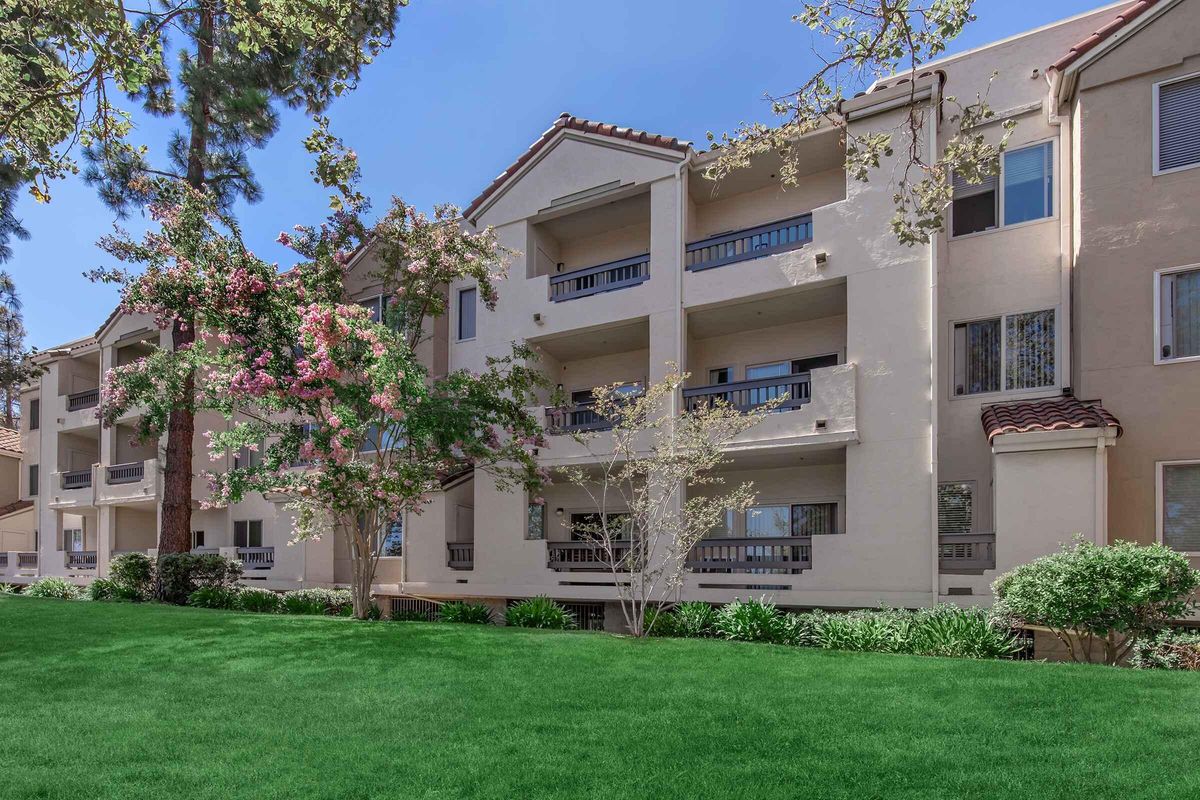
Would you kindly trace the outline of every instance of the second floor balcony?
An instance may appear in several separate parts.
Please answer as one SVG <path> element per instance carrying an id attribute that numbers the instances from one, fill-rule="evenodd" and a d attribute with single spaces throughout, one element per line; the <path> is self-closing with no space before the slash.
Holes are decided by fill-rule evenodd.
<path id="1" fill-rule="evenodd" d="M 549 281 L 551 301 L 560 302 L 636 286 L 649 279 L 650 272 L 650 254 L 644 254 L 564 273 L 551 275 Z"/>
<path id="2" fill-rule="evenodd" d="M 763 257 L 800 248 L 813 241 L 813 222 L 811 213 L 797 216 L 726 233 L 690 243 L 686 246 L 685 268 L 690 271 L 698 271 Z"/>

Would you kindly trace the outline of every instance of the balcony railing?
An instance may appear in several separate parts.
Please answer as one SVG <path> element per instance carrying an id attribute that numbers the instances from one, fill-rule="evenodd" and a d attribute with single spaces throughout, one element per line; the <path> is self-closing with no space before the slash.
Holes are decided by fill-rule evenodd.
<path id="1" fill-rule="evenodd" d="M 776 407 L 781 410 L 798 408 L 811 400 L 811 387 L 810 374 L 806 372 L 783 376 L 715 385 L 683 390 L 684 403 L 687 410 L 694 411 L 716 400 L 720 400 L 743 412 L 747 412 L 785 395 L 787 399 Z"/>
<path id="2" fill-rule="evenodd" d="M 548 568 L 559 571 L 609 571 L 611 567 L 607 550 L 597 543 L 580 541 L 564 542 L 553 542 L 547 541 Z M 613 543 L 613 555 L 617 562 L 617 569 L 628 569 L 627 561 L 631 548 L 629 543 Z"/>
<path id="3" fill-rule="evenodd" d="M 236 551 L 238 560 L 241 561 L 245 570 L 267 570 L 274 567 L 274 547 L 237 547 Z"/>
<path id="4" fill-rule="evenodd" d="M 19 552 L 17 555 L 17 565 L 18 569 L 33 569 L 38 567 L 38 552 Z"/>
<path id="5" fill-rule="evenodd" d="M 741 537 L 737 538 L 717 538 L 701 540 L 690 552 L 686 564 L 689 569 L 706 572 L 723 572 L 741 570 L 752 572 L 781 570 L 796 573 L 812 567 L 811 537 Z"/>
<path id="6" fill-rule="evenodd" d="M 555 302 L 573 299 L 635 286 L 649 279 L 650 256 L 646 254 L 569 272 L 550 276 L 550 300 Z"/>
<path id="7" fill-rule="evenodd" d="M 92 469 L 86 469 L 70 471 L 61 473 L 61 485 L 62 489 L 67 490 L 86 488 L 92 486 Z"/>
<path id="8" fill-rule="evenodd" d="M 447 542 L 447 565 L 450 569 L 459 570 L 473 570 L 473 558 L 474 542 Z"/>
<path id="9" fill-rule="evenodd" d="M 98 405 L 99 401 L 99 388 L 94 388 L 67 395 L 67 411 L 76 411 L 94 407 Z"/>
<path id="10" fill-rule="evenodd" d="M 612 428 L 612 423 L 598 415 L 591 403 L 578 403 L 571 405 L 556 407 L 547 407 L 545 410 L 547 430 L 552 433 L 571 433 L 593 431 L 608 430 Z"/>
<path id="11" fill-rule="evenodd" d="M 685 261 L 686 270 L 697 271 L 762 257 L 799 248 L 812 241 L 813 235 L 812 214 L 804 214 L 799 216 L 698 241 L 687 245 Z"/>
<path id="12" fill-rule="evenodd" d="M 68 569 L 95 569 L 97 566 L 97 551 L 68 551 L 65 555 L 65 564 Z"/>
<path id="13" fill-rule="evenodd" d="M 995 552 L 995 533 L 970 533 L 968 534 L 939 534 L 939 571 L 946 573 L 977 573 L 994 569 L 996 565 Z"/>
<path id="14" fill-rule="evenodd" d="M 111 485 L 140 482 L 145 476 L 145 461 L 136 462 L 112 465 L 106 468 L 106 483 Z"/>

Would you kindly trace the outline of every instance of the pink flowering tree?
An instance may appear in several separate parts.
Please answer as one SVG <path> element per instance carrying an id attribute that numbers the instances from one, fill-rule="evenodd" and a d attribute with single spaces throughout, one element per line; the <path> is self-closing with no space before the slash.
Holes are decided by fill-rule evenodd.
<path id="1" fill-rule="evenodd" d="M 227 472 L 209 473 L 210 505 L 234 504 L 253 491 L 286 501 L 295 518 L 295 538 L 302 540 L 341 531 L 349 547 L 355 616 L 366 617 L 384 528 L 405 513 L 420 514 L 447 479 L 471 468 L 491 473 L 502 487 L 538 493 L 541 478 L 530 449 L 542 443 L 538 422 L 526 409 L 544 378 L 527 363 L 534 355 L 521 344 L 505 357 L 489 359 L 481 372 L 458 371 L 436 376 L 417 356 L 418 349 L 435 328 L 431 321 L 446 311 L 450 282 L 474 280 L 484 304 L 493 307 L 507 257 L 490 230 L 477 233 L 462 230 L 451 207 L 440 208 L 430 219 L 395 199 L 387 214 L 368 228 L 353 210 L 338 212 L 324 225 L 280 235 L 280 240 L 298 253 L 302 261 L 284 275 L 248 252 L 223 262 L 228 272 L 207 278 L 215 292 L 195 297 L 204 324 L 188 363 L 197 373 L 196 404 L 222 413 L 231 424 L 207 434 L 213 458 L 244 448 L 259 451 L 260 457 Z M 107 416 L 153 387 L 173 391 L 173 372 L 158 353 L 110 375 L 104 386 L 103 411 Z M 379 320 L 346 296 L 345 278 L 349 268 L 368 270 L 392 298 Z M 155 212 L 169 239 L 176 224 L 197 225 L 194 215 L 172 208 Z M 216 222 L 210 213 L 201 213 L 209 236 L 216 236 Z M 131 256 L 147 258 L 149 246 L 127 244 Z M 215 237 L 236 251 L 235 236 Z M 199 198 L 188 196 L 183 206 L 203 206 Z"/>

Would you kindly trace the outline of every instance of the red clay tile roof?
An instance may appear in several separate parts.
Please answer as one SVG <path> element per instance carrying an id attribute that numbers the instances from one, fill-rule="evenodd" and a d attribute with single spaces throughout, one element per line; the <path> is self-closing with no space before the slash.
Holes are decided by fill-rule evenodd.
<path id="1" fill-rule="evenodd" d="M 565 112 L 557 118 L 552 126 L 546 131 L 511 165 L 487 186 L 469 205 L 463 212 L 463 217 L 468 219 L 496 190 L 527 163 L 562 129 L 569 129 L 621 139 L 664 148 L 686 153 L 692 143 L 671 137 L 648 133 L 646 131 L 578 118 Z"/>
<path id="2" fill-rule="evenodd" d="M 1118 13 L 1116 17 L 1101 27 L 1085 39 L 1071 47 L 1069 51 L 1052 64 L 1050 68 L 1061 72 L 1085 54 L 1093 49 L 1150 9 L 1159 4 L 1163 0 L 1139 0 Z"/>
<path id="3" fill-rule="evenodd" d="M 985 407 L 981 414 L 981 420 L 989 444 L 995 436 L 1008 433 L 1090 428 L 1115 427 L 1118 437 L 1123 432 L 1119 421 L 1096 401 L 1081 401 L 1071 395 L 1049 399 L 998 404 Z"/>
<path id="4" fill-rule="evenodd" d="M 0 450 L 9 451 L 18 455 L 22 453 L 22 446 L 20 433 L 16 430 L 6 427 L 0 426 Z"/>
<path id="5" fill-rule="evenodd" d="M 19 500 L 0 507 L 0 518 L 4 517 L 8 515 L 31 507 L 34 505 L 33 501 L 27 500 Z"/>

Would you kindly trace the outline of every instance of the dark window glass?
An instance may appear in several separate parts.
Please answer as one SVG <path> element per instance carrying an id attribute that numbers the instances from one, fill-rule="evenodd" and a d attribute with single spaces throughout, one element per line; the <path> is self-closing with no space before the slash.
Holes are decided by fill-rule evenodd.
<path id="1" fill-rule="evenodd" d="M 475 288 L 460 290 L 458 297 L 458 340 L 473 339 L 476 335 L 476 302 L 477 292 Z"/>

